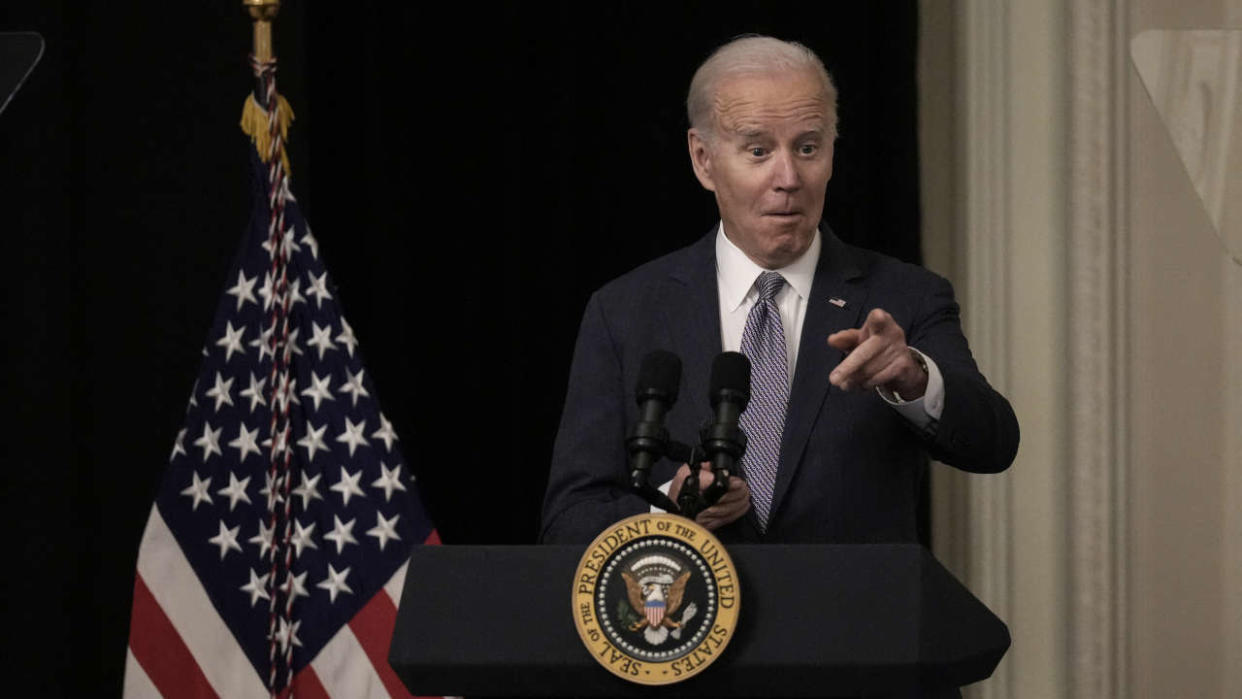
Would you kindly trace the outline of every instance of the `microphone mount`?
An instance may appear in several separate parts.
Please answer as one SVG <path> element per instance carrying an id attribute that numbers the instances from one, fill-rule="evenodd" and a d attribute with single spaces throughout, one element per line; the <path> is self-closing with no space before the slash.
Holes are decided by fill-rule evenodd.
<path id="1" fill-rule="evenodd" d="M 704 510 L 717 503 L 727 491 L 730 476 L 743 476 L 736 464 L 745 452 L 747 441 L 745 433 L 738 425 L 738 417 L 749 401 L 749 363 L 744 356 L 737 353 L 723 353 L 713 363 L 711 401 L 716 414 L 700 430 L 700 444 L 692 446 L 671 439 L 663 423 L 664 411 L 650 412 L 645 409 L 626 440 L 630 461 L 629 488 L 655 507 L 693 519 Z M 682 480 L 676 502 L 649 482 L 651 468 L 662 458 L 690 465 L 691 473 Z M 705 487 L 700 486 L 701 465 L 709 461 L 713 475 L 712 482 Z M 641 380 L 637 396 L 641 409 L 645 398 L 651 391 Z"/>

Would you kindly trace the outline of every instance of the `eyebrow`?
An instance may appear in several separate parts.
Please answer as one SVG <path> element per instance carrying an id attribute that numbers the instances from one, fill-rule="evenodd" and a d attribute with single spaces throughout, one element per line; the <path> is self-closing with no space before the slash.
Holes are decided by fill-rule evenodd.
<path id="1" fill-rule="evenodd" d="M 765 130 L 756 128 L 740 128 L 735 130 L 736 134 L 744 139 L 751 139 L 763 137 L 769 135 L 769 132 Z"/>
<path id="2" fill-rule="evenodd" d="M 748 128 L 744 127 L 733 130 L 735 134 L 745 140 L 767 137 L 771 135 L 769 131 L 758 128 Z M 823 127 L 816 127 L 797 134 L 795 140 L 804 139 L 810 137 L 822 137 L 826 131 Z"/>

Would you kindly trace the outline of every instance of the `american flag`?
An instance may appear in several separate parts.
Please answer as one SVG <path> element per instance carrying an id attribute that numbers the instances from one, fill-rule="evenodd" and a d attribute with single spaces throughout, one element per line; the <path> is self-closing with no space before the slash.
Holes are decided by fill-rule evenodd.
<path id="1" fill-rule="evenodd" d="M 438 542 L 390 421 L 383 414 L 353 331 L 342 312 L 339 293 L 326 272 L 317 241 L 290 192 L 281 156 L 282 138 L 274 125 L 267 159 L 252 148 L 255 202 L 250 225 L 214 319 L 182 427 L 174 440 L 166 475 L 149 517 L 139 553 L 124 687 L 126 696 L 409 696 L 386 660 L 411 546 Z M 270 105 L 275 106 L 273 61 L 268 72 Z"/>

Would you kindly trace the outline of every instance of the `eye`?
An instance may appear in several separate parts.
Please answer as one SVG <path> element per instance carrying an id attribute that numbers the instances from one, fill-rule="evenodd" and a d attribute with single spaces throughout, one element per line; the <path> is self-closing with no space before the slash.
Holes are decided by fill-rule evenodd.
<path id="1" fill-rule="evenodd" d="M 815 154 L 818 150 L 818 144 L 807 143 L 809 144 L 804 144 L 799 148 L 799 152 L 804 155 L 811 155 Z"/>
<path id="2" fill-rule="evenodd" d="M 747 150 L 751 156 L 756 158 L 761 157 L 766 154 L 766 150 L 762 147 L 755 146 L 757 147 L 751 147 Z"/>

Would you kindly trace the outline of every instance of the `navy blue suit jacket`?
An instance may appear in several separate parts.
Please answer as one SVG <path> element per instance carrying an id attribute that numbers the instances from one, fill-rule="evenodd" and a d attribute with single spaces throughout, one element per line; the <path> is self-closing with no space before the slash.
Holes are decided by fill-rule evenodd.
<path id="1" fill-rule="evenodd" d="M 1018 425 L 1009 403 L 980 375 L 960 328 L 958 307 L 948 282 L 925 269 L 846 244 L 823 227 L 823 244 L 804 319 L 768 529 L 761 534 L 749 515 L 717 531 L 723 542 L 851 543 L 917 541 L 916 506 L 927 456 L 972 472 L 997 472 L 1009 467 L 1017 451 Z M 553 543 L 587 543 L 610 523 L 647 510 L 649 504 L 626 488 L 628 470 L 624 439 L 638 417 L 634 386 L 641 361 L 650 350 L 668 349 L 681 357 L 684 367 L 679 401 L 666 417 L 671 438 L 697 444 L 699 427 L 711 412 L 708 396 L 709 369 L 715 356 L 722 351 L 713 230 L 698 242 L 640 267 L 600 288 L 589 300 L 579 332 L 543 510 L 542 541 Z M 922 434 L 873 392 L 844 392 L 829 383 L 828 375 L 844 356 L 826 343 L 827 336 L 839 330 L 859 327 L 872 308 L 886 309 L 904 329 L 908 343 L 936 361 L 945 381 L 945 403 L 935 435 Z M 656 484 L 669 480 L 679 465 L 662 460 L 653 471 Z"/>

